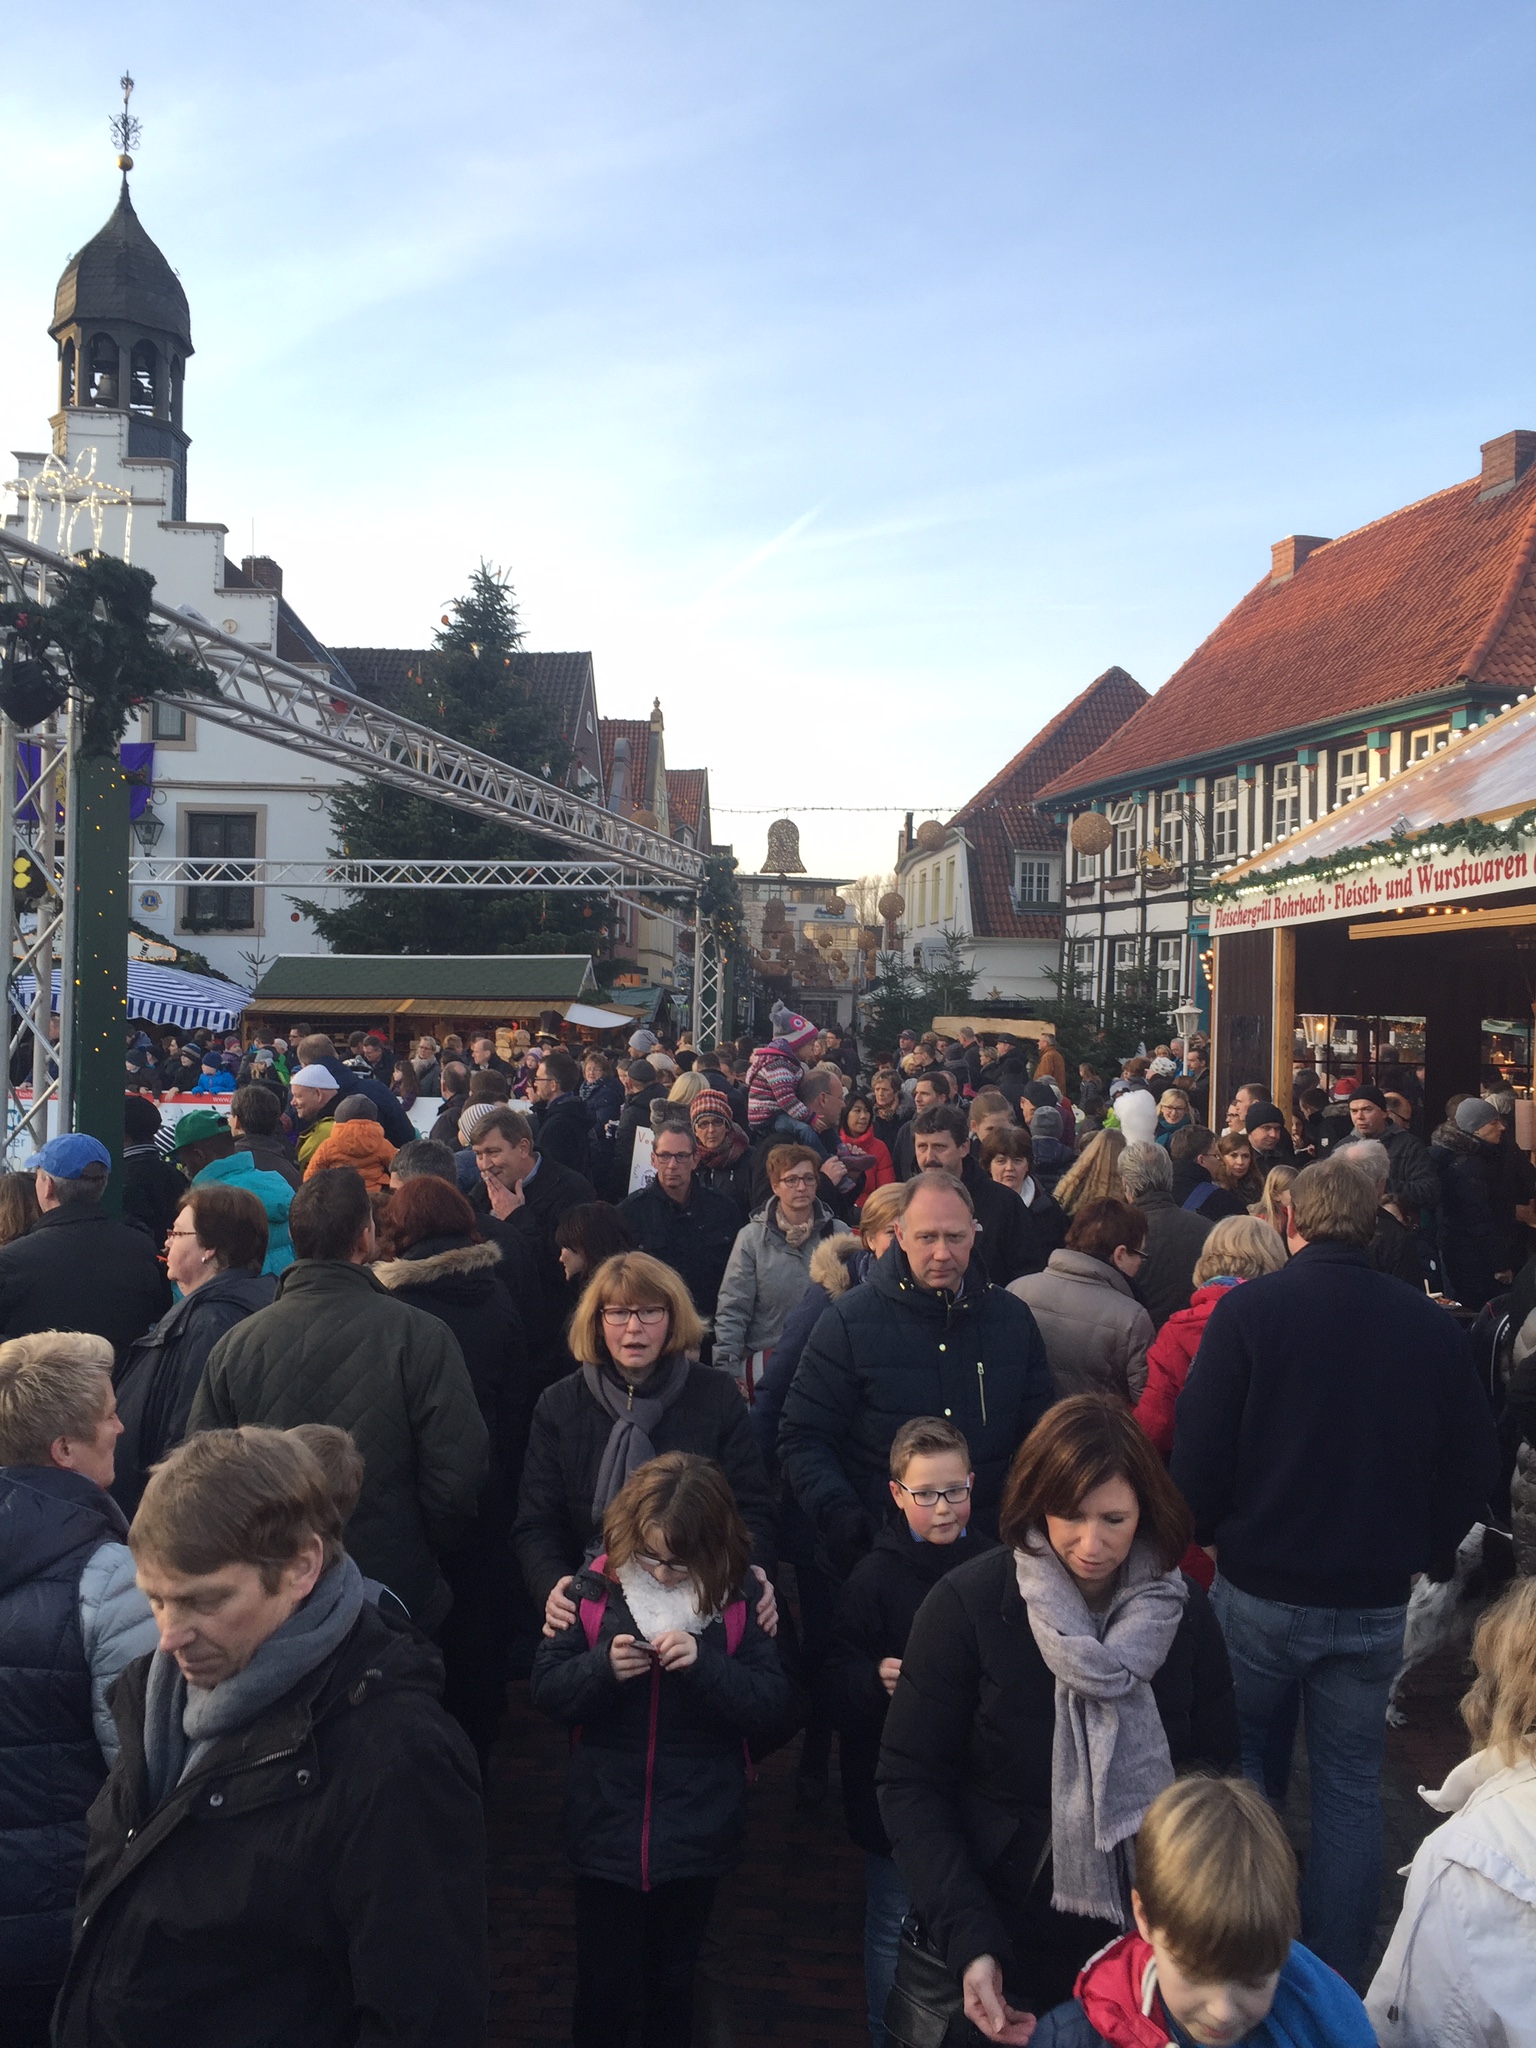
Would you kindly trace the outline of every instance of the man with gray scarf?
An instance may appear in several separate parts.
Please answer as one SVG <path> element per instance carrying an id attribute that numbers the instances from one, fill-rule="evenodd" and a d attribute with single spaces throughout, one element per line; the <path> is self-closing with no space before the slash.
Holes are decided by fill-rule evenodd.
<path id="1" fill-rule="evenodd" d="M 129 1666 L 112 1698 L 121 1751 L 94 1808 L 68 1972 L 55 2014 L 56 2048 L 134 2048 L 160 2040 L 382 2043 L 468 2048 L 483 2041 L 487 1999 L 483 1824 L 478 1773 L 470 1744 L 438 1704 L 442 1663 L 424 1638 L 381 1617 L 342 1542 L 340 1512 L 315 1454 L 288 1432 L 251 1428 L 204 1433 L 181 1446 L 152 1476 L 129 1538 L 140 1582 L 159 1626 L 160 1649 Z"/>

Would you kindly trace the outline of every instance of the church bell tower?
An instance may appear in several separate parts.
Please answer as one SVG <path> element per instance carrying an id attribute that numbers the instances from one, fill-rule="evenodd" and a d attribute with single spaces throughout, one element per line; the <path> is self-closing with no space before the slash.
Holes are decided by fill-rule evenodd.
<path id="1" fill-rule="evenodd" d="M 183 427 L 183 385 L 186 359 L 193 353 L 187 298 L 171 266 L 140 223 L 131 201 L 128 178 L 140 125 L 127 111 L 134 81 L 125 74 L 123 113 L 112 122 L 122 180 L 117 206 L 106 224 L 70 261 L 58 283 L 50 332 L 59 350 L 59 410 L 52 418 L 56 454 L 66 456 L 70 413 L 107 411 L 127 416 L 127 456 L 171 462 L 174 470 L 170 518 L 179 521 L 186 518 L 186 453 L 190 440 Z"/>

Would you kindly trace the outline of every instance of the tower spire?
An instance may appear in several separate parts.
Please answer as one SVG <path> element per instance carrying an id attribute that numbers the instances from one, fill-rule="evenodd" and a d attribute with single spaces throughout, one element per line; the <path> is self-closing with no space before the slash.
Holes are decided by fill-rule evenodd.
<path id="1" fill-rule="evenodd" d="M 118 168 L 123 172 L 125 186 L 127 173 L 133 168 L 132 150 L 137 147 L 141 137 L 142 127 L 140 121 L 131 115 L 130 102 L 135 82 L 126 70 L 119 82 L 123 97 L 122 112 L 109 122 L 109 133 L 119 152 L 117 160 Z"/>

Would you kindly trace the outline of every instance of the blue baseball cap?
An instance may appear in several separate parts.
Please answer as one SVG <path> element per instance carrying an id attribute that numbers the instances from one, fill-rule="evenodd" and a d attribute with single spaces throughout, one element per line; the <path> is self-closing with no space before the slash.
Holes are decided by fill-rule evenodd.
<path id="1" fill-rule="evenodd" d="M 55 1136 L 27 1161 L 26 1170 L 40 1170 L 57 1179 L 70 1180 L 83 1178 L 90 1168 L 98 1168 L 104 1173 L 110 1173 L 111 1155 L 105 1145 L 90 1135 L 76 1133 Z"/>

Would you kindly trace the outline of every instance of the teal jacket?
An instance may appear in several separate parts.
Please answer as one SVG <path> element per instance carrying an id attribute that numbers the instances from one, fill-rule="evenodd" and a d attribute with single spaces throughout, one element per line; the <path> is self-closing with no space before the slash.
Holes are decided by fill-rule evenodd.
<path id="1" fill-rule="evenodd" d="M 271 1277 L 280 1274 L 295 1261 L 287 1220 L 294 1191 L 278 1173 L 260 1169 L 249 1152 L 238 1150 L 224 1158 L 212 1161 L 195 1176 L 193 1185 L 220 1184 L 240 1188 L 252 1193 L 262 1204 L 268 1223 L 268 1253 L 261 1272 Z"/>

